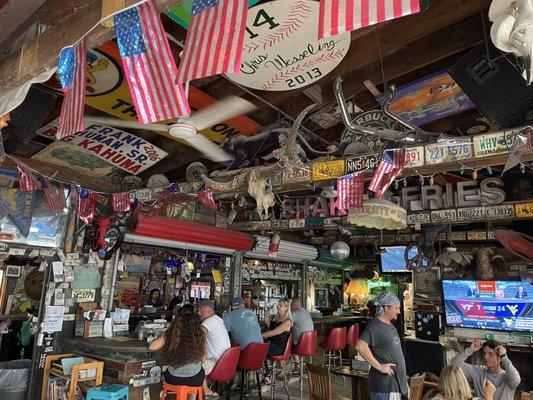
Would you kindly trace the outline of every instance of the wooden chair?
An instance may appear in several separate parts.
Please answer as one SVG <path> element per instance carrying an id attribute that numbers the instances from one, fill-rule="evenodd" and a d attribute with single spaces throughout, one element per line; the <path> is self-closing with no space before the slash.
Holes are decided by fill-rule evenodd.
<path id="1" fill-rule="evenodd" d="M 330 375 L 328 369 L 326 368 L 315 366 L 311 364 L 307 364 L 308 377 L 309 383 L 309 400 L 331 400 L 335 399 L 342 400 L 350 400 L 345 397 L 340 396 L 332 394 L 332 387 Z"/>
<path id="2" fill-rule="evenodd" d="M 410 377 L 409 381 L 409 385 L 410 391 L 409 400 L 421 400 L 422 398 L 424 383 L 426 375 L 426 373 L 420 373 Z"/>

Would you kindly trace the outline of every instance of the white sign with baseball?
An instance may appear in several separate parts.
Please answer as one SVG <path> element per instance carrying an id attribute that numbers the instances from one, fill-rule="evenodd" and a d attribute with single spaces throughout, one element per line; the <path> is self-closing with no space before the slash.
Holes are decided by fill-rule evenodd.
<path id="1" fill-rule="evenodd" d="M 243 51 L 243 60 L 239 74 L 229 74 L 228 78 L 242 85 L 259 90 L 274 91 L 294 90 L 314 83 L 329 73 L 340 63 L 347 53 L 350 45 L 351 36 L 349 32 L 330 38 L 318 39 L 319 2 L 304 0 L 278 0 L 258 5 L 248 10 L 246 36 Z"/>

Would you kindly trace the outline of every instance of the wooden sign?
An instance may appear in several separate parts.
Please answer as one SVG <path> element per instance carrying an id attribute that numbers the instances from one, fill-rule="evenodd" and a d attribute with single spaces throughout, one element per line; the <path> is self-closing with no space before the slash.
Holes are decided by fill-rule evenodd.
<path id="1" fill-rule="evenodd" d="M 447 162 L 452 162 L 452 161 L 472 157 L 470 138 L 457 138 L 455 139 L 441 139 L 435 144 L 425 145 L 425 164 L 435 164 Z"/>
<path id="2" fill-rule="evenodd" d="M 285 170 L 282 172 L 282 176 L 281 180 L 283 184 L 292 183 L 306 182 L 311 181 L 311 172 L 309 166 L 304 166 L 304 167 L 291 170 Z"/>
<path id="3" fill-rule="evenodd" d="M 485 220 L 485 207 L 468 207 L 466 208 L 457 208 L 457 219 L 459 222 L 480 221 Z"/>
<path id="4" fill-rule="evenodd" d="M 515 207 L 510 204 L 506 204 L 508 205 L 503 205 L 487 206 L 485 211 L 487 220 L 508 219 L 512 219 L 515 215 Z"/>
<path id="5" fill-rule="evenodd" d="M 328 180 L 337 178 L 341 176 L 345 175 L 345 164 L 344 160 L 340 159 L 341 160 L 332 160 L 320 162 L 313 163 L 311 167 L 312 179 L 314 181 Z"/>
<path id="6" fill-rule="evenodd" d="M 363 156 L 353 157 L 346 159 L 346 174 L 368 170 L 375 170 L 379 162 L 380 158 L 379 154 L 372 154 Z"/>
<path id="7" fill-rule="evenodd" d="M 529 203 L 517 204 L 515 206 L 515 213 L 516 217 L 521 218 L 533 218 L 533 202 L 527 202 Z"/>
<path id="8" fill-rule="evenodd" d="M 435 210 L 431 211 L 431 222 L 433 223 L 450 222 L 457 222 L 457 210 L 455 209 L 444 209 L 442 210 Z"/>
<path id="9" fill-rule="evenodd" d="M 347 53 L 350 46 L 351 38 L 350 32 L 342 33 L 334 37 L 318 40 L 316 27 L 318 26 L 319 2 L 284 0 L 278 0 L 254 6 L 248 10 L 248 15 L 242 61 L 239 74 L 227 74 L 228 78 L 242 85 L 260 90 L 275 91 L 295 90 L 315 83 L 330 72 L 340 63 Z"/>
<path id="10" fill-rule="evenodd" d="M 475 157 L 484 157 L 499 154 L 507 153 L 513 146 L 518 130 L 510 130 L 508 131 L 503 131 L 474 136 L 473 141 L 474 151 Z"/>
<path id="11" fill-rule="evenodd" d="M 418 146 L 405 149 L 405 167 L 418 167 L 424 165 L 424 153 L 425 151 L 424 146 Z"/>

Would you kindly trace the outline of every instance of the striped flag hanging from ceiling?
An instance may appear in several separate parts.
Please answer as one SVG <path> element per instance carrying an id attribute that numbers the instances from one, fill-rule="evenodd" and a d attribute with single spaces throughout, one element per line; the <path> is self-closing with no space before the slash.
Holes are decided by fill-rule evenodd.
<path id="1" fill-rule="evenodd" d="M 238 73 L 241 63 L 248 8 L 248 1 L 242 0 L 194 0 L 192 8 L 192 15 L 179 68 L 178 82 L 183 83 L 204 77 L 225 73 Z"/>
<path id="2" fill-rule="evenodd" d="M 124 70 L 134 105 L 137 112 L 139 123 L 152 123 L 189 115 L 190 110 L 183 86 L 176 83 L 177 75 L 177 68 L 163 27 L 160 18 L 159 11 L 153 0 L 149 0 L 135 8 L 129 9 L 116 15 L 114 21 L 118 45 Z"/>
<path id="3" fill-rule="evenodd" d="M 86 62 L 87 38 L 83 37 L 77 44 L 63 49 L 60 54 L 60 58 L 57 71 L 64 94 L 56 137 L 59 140 L 84 130 L 84 102 L 86 79 Z"/>
<path id="4" fill-rule="evenodd" d="M 375 192 L 377 198 L 381 198 L 392 182 L 400 172 L 405 164 L 405 148 L 386 150 L 383 153 L 377 168 L 373 176 L 368 189 Z"/>
<path id="5" fill-rule="evenodd" d="M 352 208 L 359 208 L 363 206 L 364 183 L 364 170 L 341 177 L 337 179 L 338 207 L 345 210 Z"/>
<path id="6" fill-rule="evenodd" d="M 320 0 L 319 21 L 319 30 L 318 35 L 319 39 L 336 35 L 372 25 L 389 20 L 395 19 L 407 15 L 416 13 L 420 11 L 420 7 L 419 0 Z"/>

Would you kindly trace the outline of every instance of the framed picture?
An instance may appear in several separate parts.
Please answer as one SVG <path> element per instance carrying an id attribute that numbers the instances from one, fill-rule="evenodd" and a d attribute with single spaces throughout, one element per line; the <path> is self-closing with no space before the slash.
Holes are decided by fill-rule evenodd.
<path id="1" fill-rule="evenodd" d="M 7 265 L 6 268 L 6 277 L 20 277 L 22 268 L 22 266 L 12 265 Z"/>

